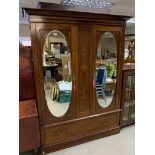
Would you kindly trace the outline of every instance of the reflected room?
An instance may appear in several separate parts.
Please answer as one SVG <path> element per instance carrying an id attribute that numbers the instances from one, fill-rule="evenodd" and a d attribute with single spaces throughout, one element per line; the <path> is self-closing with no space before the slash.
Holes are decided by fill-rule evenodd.
<path id="1" fill-rule="evenodd" d="M 47 104 L 47 105 L 50 111 L 54 116 L 59 117 L 64 115 L 67 111 L 69 107 L 69 104 L 71 100 L 72 83 L 71 72 L 71 58 L 67 42 L 62 32 L 55 30 L 50 32 L 49 32 L 47 36 L 46 37 L 43 49 L 43 61 L 42 59 L 43 65 L 44 84 L 45 96 Z"/>
<path id="2" fill-rule="evenodd" d="M 116 86 L 117 67 L 117 46 L 114 35 L 110 32 L 105 32 L 101 37 L 98 45 L 96 59 L 96 94 L 99 105 L 104 108 L 108 107 L 112 103 L 115 92 Z"/>

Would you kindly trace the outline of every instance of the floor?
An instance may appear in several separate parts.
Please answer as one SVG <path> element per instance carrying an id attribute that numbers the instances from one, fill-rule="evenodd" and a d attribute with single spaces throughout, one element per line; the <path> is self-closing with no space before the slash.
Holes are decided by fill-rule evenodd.
<path id="1" fill-rule="evenodd" d="M 48 154 L 49 155 L 87 155 L 135 155 L 135 126 L 131 126 L 129 127 L 123 128 L 119 134 L 114 135 L 100 139 L 96 140 L 86 143 L 69 148 L 63 150 Z M 28 154 L 21 154 L 24 155 L 30 155 Z"/>
<path id="2" fill-rule="evenodd" d="M 106 96 L 106 102 L 105 99 L 102 97 L 99 98 L 98 96 L 98 102 L 101 107 L 105 108 L 109 106 L 110 106 L 110 105 L 112 102 L 113 96 Z"/>
<path id="3" fill-rule="evenodd" d="M 50 94 L 51 96 L 51 90 L 49 89 L 44 90 L 46 91 L 45 95 L 48 108 L 49 108 L 49 110 L 51 113 L 52 114 L 57 117 L 63 116 L 67 111 L 69 107 L 69 103 L 68 102 L 66 103 L 60 103 L 54 100 L 55 101 L 52 100 Z"/>

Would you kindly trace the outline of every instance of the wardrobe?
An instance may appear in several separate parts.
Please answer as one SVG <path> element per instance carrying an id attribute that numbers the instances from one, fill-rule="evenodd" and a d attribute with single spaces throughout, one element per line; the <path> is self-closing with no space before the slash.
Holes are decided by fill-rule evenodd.
<path id="1" fill-rule="evenodd" d="M 100 138 L 114 134 L 119 133 L 120 129 L 120 119 L 121 107 L 120 103 L 121 99 L 122 77 L 122 72 L 124 57 L 124 37 L 126 22 L 130 17 L 124 16 L 103 14 L 102 11 L 96 11 L 69 9 L 65 9 L 65 7 L 60 5 L 49 4 L 36 9 L 30 8 L 23 8 L 26 14 L 28 14 L 30 24 L 31 34 L 33 61 L 35 81 L 35 87 L 39 117 L 39 121 L 41 137 L 41 152 L 44 154 L 55 151 Z"/>

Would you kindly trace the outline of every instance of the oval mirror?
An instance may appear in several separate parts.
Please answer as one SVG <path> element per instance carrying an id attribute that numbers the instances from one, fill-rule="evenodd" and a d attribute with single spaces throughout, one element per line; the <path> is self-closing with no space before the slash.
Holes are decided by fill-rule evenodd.
<path id="1" fill-rule="evenodd" d="M 117 46 L 116 41 L 114 35 L 110 32 L 105 32 L 100 39 L 97 50 L 96 61 L 96 73 L 95 71 L 96 79 L 96 94 L 97 100 L 100 106 L 104 108 L 109 107 L 112 102 L 115 92 L 116 86 L 116 82 L 117 64 Z"/>
<path id="2" fill-rule="evenodd" d="M 44 86 L 45 96 L 46 102 L 50 112 L 56 117 L 59 117 L 64 115 L 67 111 L 68 110 L 71 99 L 72 86 L 71 69 L 71 58 L 70 53 L 67 42 L 63 33 L 57 30 L 53 30 L 47 34 L 43 48 L 43 66 Z"/>

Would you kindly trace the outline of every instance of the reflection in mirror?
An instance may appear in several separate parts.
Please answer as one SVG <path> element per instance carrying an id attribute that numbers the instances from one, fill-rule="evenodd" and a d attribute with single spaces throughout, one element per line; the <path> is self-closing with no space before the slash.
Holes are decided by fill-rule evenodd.
<path id="1" fill-rule="evenodd" d="M 72 83 L 71 74 L 71 58 L 67 43 L 67 42 L 64 36 L 60 31 L 54 30 L 50 32 L 49 32 L 47 36 L 46 37 L 43 49 L 43 65 L 44 85 L 45 96 L 47 104 L 47 105 L 50 111 L 54 116 L 59 117 L 64 115 L 67 111 L 69 107 L 69 104 L 71 100 Z"/>
<path id="2" fill-rule="evenodd" d="M 99 105 L 104 108 L 108 107 L 112 103 L 113 97 L 115 93 L 116 85 L 117 64 L 117 47 L 116 42 L 114 36 L 111 32 L 105 32 L 102 36 L 99 42 L 97 51 L 96 62 L 96 94 Z"/>

